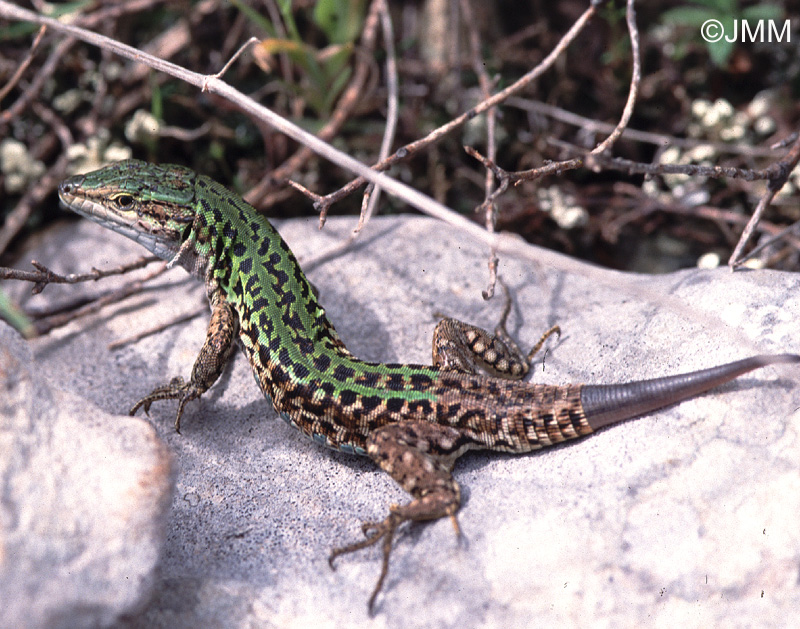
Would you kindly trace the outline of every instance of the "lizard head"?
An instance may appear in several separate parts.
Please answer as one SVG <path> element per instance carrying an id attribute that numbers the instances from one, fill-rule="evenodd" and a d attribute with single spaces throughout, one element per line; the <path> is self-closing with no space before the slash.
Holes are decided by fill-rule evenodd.
<path id="1" fill-rule="evenodd" d="M 62 206 L 136 241 L 161 258 L 169 260 L 176 255 L 183 241 L 189 237 L 195 217 L 195 173 L 187 168 L 175 165 L 155 165 L 137 160 L 125 160 L 87 174 L 73 176 L 60 183 L 58 191 Z"/>

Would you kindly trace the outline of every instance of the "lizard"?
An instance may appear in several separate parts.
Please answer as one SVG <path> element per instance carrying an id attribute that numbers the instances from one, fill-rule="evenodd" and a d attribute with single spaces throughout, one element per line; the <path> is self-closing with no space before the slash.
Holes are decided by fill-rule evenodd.
<path id="1" fill-rule="evenodd" d="M 218 380 L 238 344 L 246 355 L 260 389 L 284 420 L 320 444 L 348 453 L 368 456 L 412 496 L 409 503 L 391 506 L 385 520 L 363 522 L 364 539 L 330 551 L 330 567 L 338 556 L 381 543 L 383 565 L 367 605 L 371 614 L 386 577 L 396 531 L 405 522 L 450 518 L 458 536 L 456 514 L 460 506 L 460 487 L 451 473 L 456 459 L 469 450 L 484 449 L 512 453 L 525 453 L 590 434 L 601 428 L 648 413 L 695 396 L 753 370 L 772 364 L 800 362 L 800 354 L 759 355 L 685 374 L 619 384 L 547 385 L 524 382 L 534 355 L 558 327 L 550 328 L 526 356 L 504 329 L 510 299 L 494 334 L 452 318 L 442 318 L 433 332 L 432 365 L 396 364 L 361 361 L 350 353 L 332 325 L 292 251 L 268 220 L 240 197 L 213 180 L 180 165 L 157 165 L 128 159 L 90 173 L 69 177 L 58 186 L 61 205 L 137 242 L 173 266 L 180 266 L 203 281 L 212 312 L 206 336 L 188 382 L 179 376 L 143 397 L 128 411 L 131 415 L 159 400 L 178 400 L 175 428 L 178 432 L 186 403 L 201 396 Z"/>

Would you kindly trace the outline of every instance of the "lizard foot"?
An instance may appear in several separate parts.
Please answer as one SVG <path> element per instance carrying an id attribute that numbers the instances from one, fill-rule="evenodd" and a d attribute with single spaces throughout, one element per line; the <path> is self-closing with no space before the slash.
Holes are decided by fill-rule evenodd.
<path id="1" fill-rule="evenodd" d="M 455 428 L 425 422 L 412 420 L 385 425 L 373 431 L 367 439 L 367 454 L 385 471 L 389 473 L 414 499 L 406 505 L 390 505 L 388 516 L 381 522 L 366 522 L 362 526 L 366 539 L 332 551 L 328 561 L 332 568 L 335 557 L 381 543 L 383 552 L 381 574 L 367 604 L 372 615 L 376 597 L 381 590 L 387 573 L 395 532 L 400 525 L 407 521 L 429 521 L 450 516 L 457 534 L 461 535 L 455 517 L 460 504 L 460 489 L 450 473 L 456 457 L 471 445 L 467 437 Z"/>
<path id="2" fill-rule="evenodd" d="M 175 428 L 176 432 L 180 433 L 180 420 L 187 402 L 199 398 L 202 393 L 194 384 L 185 382 L 183 378 L 179 376 L 172 379 L 169 384 L 156 388 L 149 394 L 137 402 L 129 411 L 129 415 L 133 416 L 139 409 L 143 407 L 146 414 L 149 414 L 149 408 L 154 401 L 168 399 L 178 399 L 179 403 L 175 423 Z"/>
<path id="3" fill-rule="evenodd" d="M 374 604 L 378 594 L 381 590 L 388 571 L 389 561 L 393 545 L 392 544 L 397 527 L 410 518 L 401 516 L 394 511 L 398 505 L 393 505 L 390 509 L 390 514 L 386 519 L 380 522 L 366 522 L 362 524 L 362 529 L 366 537 L 363 541 L 356 542 L 343 547 L 332 549 L 328 561 L 331 568 L 335 570 L 334 561 L 338 556 L 360 550 L 375 545 L 383 538 L 382 548 L 383 554 L 381 571 L 378 580 L 368 601 L 368 609 L 371 617 L 374 612 Z"/>

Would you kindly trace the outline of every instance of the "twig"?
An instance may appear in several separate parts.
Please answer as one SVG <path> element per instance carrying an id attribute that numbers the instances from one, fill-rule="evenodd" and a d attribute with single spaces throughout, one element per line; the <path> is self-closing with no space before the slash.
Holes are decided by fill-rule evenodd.
<path id="1" fill-rule="evenodd" d="M 539 167 L 525 171 L 510 172 L 505 170 L 487 158 L 471 147 L 465 146 L 465 151 L 471 156 L 480 161 L 487 168 L 491 169 L 501 182 L 501 186 L 491 195 L 495 198 L 502 194 L 507 188 L 510 183 L 515 183 L 534 180 L 549 175 L 559 175 L 566 171 L 581 168 L 588 163 L 590 157 L 595 160 L 595 156 L 577 157 L 557 162 L 551 162 Z"/>
<path id="2" fill-rule="evenodd" d="M 573 41 L 596 12 L 595 6 L 591 5 L 578 19 L 549 54 L 534 68 L 513 84 L 437 129 L 422 138 L 400 148 L 390 157 L 373 166 L 374 170 L 382 171 L 418 152 L 464 124 L 476 116 L 496 106 L 537 79 L 554 64 L 556 60 Z M 360 172 L 358 177 L 335 192 L 326 195 L 325 204 L 330 205 L 344 198 L 363 185 L 367 180 L 374 181 Z M 428 211 L 412 203 L 427 214 Z"/>
<path id="3" fill-rule="evenodd" d="M 482 97 L 485 101 L 491 98 L 492 85 L 480 53 L 480 39 L 470 0 L 461 0 L 460 4 L 463 17 L 463 21 L 469 36 L 470 55 L 473 68 L 478 78 Z M 494 173 L 492 169 L 487 168 L 485 172 L 485 198 L 480 207 L 484 212 L 484 224 L 488 232 L 492 233 L 496 231 L 497 210 L 494 193 L 495 181 Z M 492 108 L 486 112 L 487 134 L 486 142 L 488 161 L 496 162 L 496 109 Z M 494 294 L 498 260 L 495 252 L 492 248 L 489 254 L 488 265 L 490 273 L 489 283 L 486 290 L 482 291 L 483 298 L 488 301 Z"/>
<path id="4" fill-rule="evenodd" d="M 0 101 L 2 101 L 18 82 L 31 63 L 46 31 L 46 27 L 42 26 L 39 30 L 32 44 L 28 53 L 4 87 L 0 91 Z"/>
<path id="5" fill-rule="evenodd" d="M 760 199 L 750 220 L 743 231 L 741 237 L 728 261 L 729 267 L 733 270 L 742 263 L 741 256 L 746 245 L 765 210 L 772 201 L 774 197 L 787 181 L 789 176 L 800 160 L 800 138 L 798 138 L 783 160 L 778 161 L 765 170 L 769 172 L 767 189 Z"/>
<path id="6" fill-rule="evenodd" d="M 28 271 L 4 267 L 0 267 L 0 279 L 20 280 L 34 283 L 32 294 L 40 294 L 48 283 L 65 284 L 74 284 L 82 282 L 93 281 L 106 277 L 123 274 L 144 267 L 152 262 L 162 260 L 156 256 L 147 256 L 128 264 L 108 269 L 99 269 L 93 268 L 90 273 L 61 275 L 53 272 L 46 266 L 34 260 L 30 263 L 38 270 Z"/>
<path id="7" fill-rule="evenodd" d="M 0 125 L 7 124 L 19 116 L 30 103 L 38 97 L 40 92 L 68 51 L 75 42 L 71 39 L 64 39 L 52 51 L 45 62 L 30 83 L 15 102 L 0 114 Z M 0 16 L 4 15 L 3 9 L 7 2 L 0 2 Z M 43 18 L 50 21 L 44 23 L 52 27 L 52 23 L 61 24 L 56 21 Z M 16 10 L 24 11 L 18 8 L 11 6 Z"/>
<path id="8" fill-rule="evenodd" d="M 122 300 L 140 291 L 145 283 L 163 273 L 166 269 L 166 264 L 159 266 L 143 278 L 133 281 L 85 306 L 68 313 L 48 317 L 34 321 L 34 327 L 37 335 L 44 335 L 54 329 L 65 325 L 72 321 L 97 312 L 105 306 Z"/>
<path id="9" fill-rule="evenodd" d="M 352 113 L 358 103 L 362 101 L 365 89 L 370 73 L 370 62 L 366 54 L 360 54 L 357 48 L 356 53 L 356 65 L 354 73 L 327 122 L 317 134 L 318 138 L 324 141 L 332 139 L 340 130 Z M 266 176 L 260 183 L 249 191 L 244 197 L 249 203 L 256 205 L 270 205 L 284 196 L 284 192 L 280 191 L 267 197 L 268 190 L 277 181 L 282 181 L 296 173 L 311 157 L 314 153 L 308 146 L 304 146 Z M 378 0 L 374 0 L 366 17 L 361 39 L 361 48 L 368 52 L 374 49 L 377 35 L 377 26 Z"/>
<path id="10" fill-rule="evenodd" d="M 592 150 L 592 154 L 601 154 L 609 150 L 622 134 L 630 121 L 636 101 L 641 80 L 641 65 L 639 39 L 639 35 L 635 20 L 634 0 L 627 0 L 626 20 L 630 36 L 633 66 L 628 98 L 619 123 L 607 138 Z"/>
<path id="11" fill-rule="evenodd" d="M 227 72 L 233 64 L 243 53 L 254 45 L 259 43 L 261 41 L 255 37 L 251 37 L 243 44 L 239 48 L 230 58 L 219 71 L 211 76 L 218 79 L 222 78 Z"/>
<path id="12" fill-rule="evenodd" d="M 687 149 L 695 148 L 700 145 L 709 146 L 717 153 L 736 154 L 751 157 L 772 157 L 776 148 L 781 146 L 757 147 L 676 137 L 671 135 L 655 133 L 626 128 L 622 134 L 622 138 L 655 145 L 661 147 L 674 146 Z M 541 114 L 570 125 L 578 127 L 587 132 L 611 133 L 615 127 L 611 124 L 587 118 L 552 105 L 537 101 L 516 97 L 508 98 L 506 105 L 534 113 Z M 789 145 L 793 142 L 795 138 L 790 138 Z"/>
<path id="13" fill-rule="evenodd" d="M 322 196 L 308 189 L 304 186 L 298 182 L 291 180 L 287 180 L 286 183 L 302 194 L 306 196 L 315 204 L 319 203 L 323 198 Z"/>
<path id="14" fill-rule="evenodd" d="M 195 129 L 186 129 L 174 126 L 161 126 L 159 129 L 159 136 L 172 138 L 184 142 L 192 142 L 197 140 L 210 132 L 213 127 L 212 122 L 208 121 Z"/>
<path id="15" fill-rule="evenodd" d="M 499 260 L 495 250 L 491 249 L 488 261 L 489 277 L 489 284 L 486 290 L 482 291 L 482 296 L 484 300 L 488 300 L 493 297 L 497 279 L 497 271 Z"/>
<path id="16" fill-rule="evenodd" d="M 765 168 L 757 170 L 732 167 L 695 165 L 696 164 L 644 164 L 620 158 L 610 158 L 599 155 L 586 155 L 585 162 L 587 167 L 604 168 L 623 171 L 629 174 L 643 174 L 651 176 L 669 174 L 684 174 L 692 176 L 702 176 L 716 179 L 727 178 L 742 179 L 746 181 L 767 180 L 771 182 L 775 181 L 778 186 L 776 192 L 782 187 L 800 155 L 792 157 L 793 153 L 799 149 L 793 148 L 791 152 L 783 159 L 776 162 Z M 785 168 L 791 163 L 794 158 L 793 165 L 785 172 Z M 784 179 L 778 185 L 778 179 Z M 519 175 L 522 173 L 512 173 L 512 175 Z"/>
<path id="17" fill-rule="evenodd" d="M 744 264 L 748 260 L 753 258 L 759 253 L 779 240 L 786 239 L 792 241 L 795 249 L 800 249 L 800 242 L 798 242 L 797 234 L 800 229 L 800 220 L 795 222 L 777 232 L 772 236 L 765 240 L 755 247 L 739 260 L 735 264 L 737 267 Z M 763 223 L 759 225 L 764 226 Z"/>
<path id="18" fill-rule="evenodd" d="M 386 0 L 377 0 L 378 10 L 381 22 L 382 36 L 387 56 L 386 63 L 387 87 L 387 105 L 386 124 L 379 153 L 379 161 L 385 160 L 389 154 L 394 141 L 399 113 L 398 100 L 398 79 L 396 55 L 394 44 L 394 30 L 388 5 Z M 358 233 L 370 219 L 379 201 L 381 193 L 381 188 L 371 183 L 365 191 L 358 223 L 353 233 Z"/>

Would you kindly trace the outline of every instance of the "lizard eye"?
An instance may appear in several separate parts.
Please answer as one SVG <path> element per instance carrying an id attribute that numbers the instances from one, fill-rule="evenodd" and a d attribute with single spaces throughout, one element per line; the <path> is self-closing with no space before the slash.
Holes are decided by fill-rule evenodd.
<path id="1" fill-rule="evenodd" d="M 129 194 L 121 194 L 114 198 L 116 204 L 120 210 L 127 211 L 133 209 L 134 203 L 134 197 Z"/>

